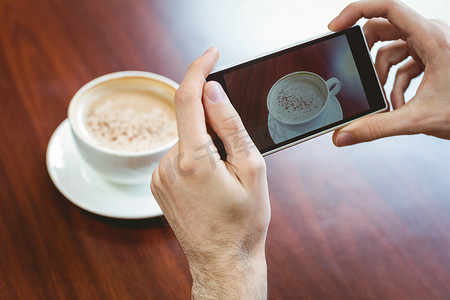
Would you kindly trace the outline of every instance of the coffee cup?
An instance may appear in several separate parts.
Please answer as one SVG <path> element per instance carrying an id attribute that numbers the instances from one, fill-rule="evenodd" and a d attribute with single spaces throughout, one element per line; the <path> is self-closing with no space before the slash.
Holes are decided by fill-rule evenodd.
<path id="1" fill-rule="evenodd" d="M 79 89 L 71 100 L 68 110 L 68 117 L 76 147 L 88 167 L 110 181 L 122 184 L 135 184 L 149 181 L 152 173 L 165 153 L 178 141 L 177 135 L 175 111 L 173 100 L 175 92 L 179 85 L 175 82 L 163 76 L 153 73 L 138 71 L 122 71 L 101 76 L 89 82 Z"/>
<path id="2" fill-rule="evenodd" d="M 329 98 L 335 96 L 341 88 L 341 82 L 336 78 L 331 78 L 326 81 L 316 74 L 311 72 L 299 71 L 284 76 L 277 81 L 271 88 L 267 97 L 267 109 L 274 119 L 288 125 L 299 125 L 307 123 L 316 118 L 324 111 Z"/>

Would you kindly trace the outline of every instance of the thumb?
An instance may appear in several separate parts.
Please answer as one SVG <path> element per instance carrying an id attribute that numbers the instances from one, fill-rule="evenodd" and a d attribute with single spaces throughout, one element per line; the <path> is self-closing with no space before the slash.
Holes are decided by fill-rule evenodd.
<path id="1" fill-rule="evenodd" d="M 372 141 L 378 139 L 395 135 L 414 134 L 414 124 L 411 124 L 411 116 L 406 105 L 405 105 L 400 108 L 393 111 L 375 114 L 364 117 L 342 128 L 335 131 L 333 135 L 333 141 L 336 146 L 346 146 L 364 142 Z"/>
<path id="2" fill-rule="evenodd" d="M 250 137 L 249 136 L 242 122 L 240 117 L 232 105 L 222 87 L 218 82 L 211 81 L 204 84 L 203 103 L 208 124 L 221 140 L 224 146 L 227 155 L 227 159 L 229 162 L 233 158 L 244 158 L 255 152 L 259 153 Z"/>

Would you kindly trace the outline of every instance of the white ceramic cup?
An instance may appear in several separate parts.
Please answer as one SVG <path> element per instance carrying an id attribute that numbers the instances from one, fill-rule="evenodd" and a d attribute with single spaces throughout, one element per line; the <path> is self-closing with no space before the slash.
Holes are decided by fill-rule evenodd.
<path id="1" fill-rule="evenodd" d="M 87 132 L 83 124 L 83 110 L 93 98 L 89 93 L 97 92 L 101 92 L 103 86 L 107 86 L 125 84 L 129 84 L 119 88 L 134 88 L 133 84 L 130 85 L 130 81 L 138 80 L 140 85 L 145 82 L 144 87 L 141 88 L 149 89 L 157 93 L 164 93 L 167 99 L 173 103 L 173 97 L 179 85 L 175 82 L 163 76 L 153 73 L 138 71 L 123 71 L 105 75 L 97 78 L 84 85 L 73 97 L 69 105 L 68 112 L 68 116 L 75 142 L 80 154 L 89 167 L 109 181 L 124 184 L 135 184 L 150 181 L 152 173 L 165 153 L 178 141 L 177 137 L 164 145 L 143 151 L 128 152 L 113 150 L 99 145 Z"/>
<path id="2" fill-rule="evenodd" d="M 341 84 L 339 80 L 335 78 L 331 78 L 326 81 L 316 74 L 311 72 L 299 71 L 284 76 L 277 81 L 271 88 L 267 97 L 267 109 L 274 119 L 288 125 L 298 125 L 307 123 L 319 116 L 325 109 L 328 99 L 336 95 L 341 88 Z"/>

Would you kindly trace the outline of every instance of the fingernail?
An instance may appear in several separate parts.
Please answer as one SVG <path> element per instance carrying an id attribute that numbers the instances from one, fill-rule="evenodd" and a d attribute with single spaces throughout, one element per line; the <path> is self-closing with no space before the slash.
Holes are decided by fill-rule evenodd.
<path id="1" fill-rule="evenodd" d="M 206 88 L 205 95 L 208 100 L 212 102 L 220 102 L 226 99 L 226 97 L 227 97 L 220 84 L 214 81 L 210 81 L 212 82 L 209 82 Z"/>
<path id="2" fill-rule="evenodd" d="M 205 54 L 211 51 L 214 51 L 218 48 L 214 47 L 211 47 L 202 54 Z"/>
<path id="3" fill-rule="evenodd" d="M 333 23 L 336 18 L 332 20 L 328 25 L 328 29 L 332 31 L 334 31 L 333 28 Z"/>
<path id="4" fill-rule="evenodd" d="M 354 134 L 347 132 L 343 132 L 338 135 L 336 141 L 337 146 L 345 146 L 352 145 L 358 142 Z"/>

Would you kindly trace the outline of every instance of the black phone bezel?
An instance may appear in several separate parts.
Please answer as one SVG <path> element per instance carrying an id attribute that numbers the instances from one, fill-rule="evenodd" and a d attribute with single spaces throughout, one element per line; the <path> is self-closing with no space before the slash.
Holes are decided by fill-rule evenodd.
<path id="1" fill-rule="evenodd" d="M 344 35 L 346 36 L 365 93 L 369 106 L 368 110 L 344 119 L 319 128 L 277 144 L 258 150 L 263 154 L 269 154 L 301 142 L 338 128 L 363 116 L 385 110 L 388 106 L 376 73 L 364 35 L 360 26 L 357 25 L 343 31 L 330 33 L 323 36 L 289 46 L 252 59 L 244 62 L 214 70 L 206 79 L 206 81 L 216 81 L 221 84 L 225 92 L 229 95 L 229 91 L 224 79 L 224 75 L 230 72 L 280 56 L 318 43 Z M 229 99 L 232 103 L 234 99 Z"/>

